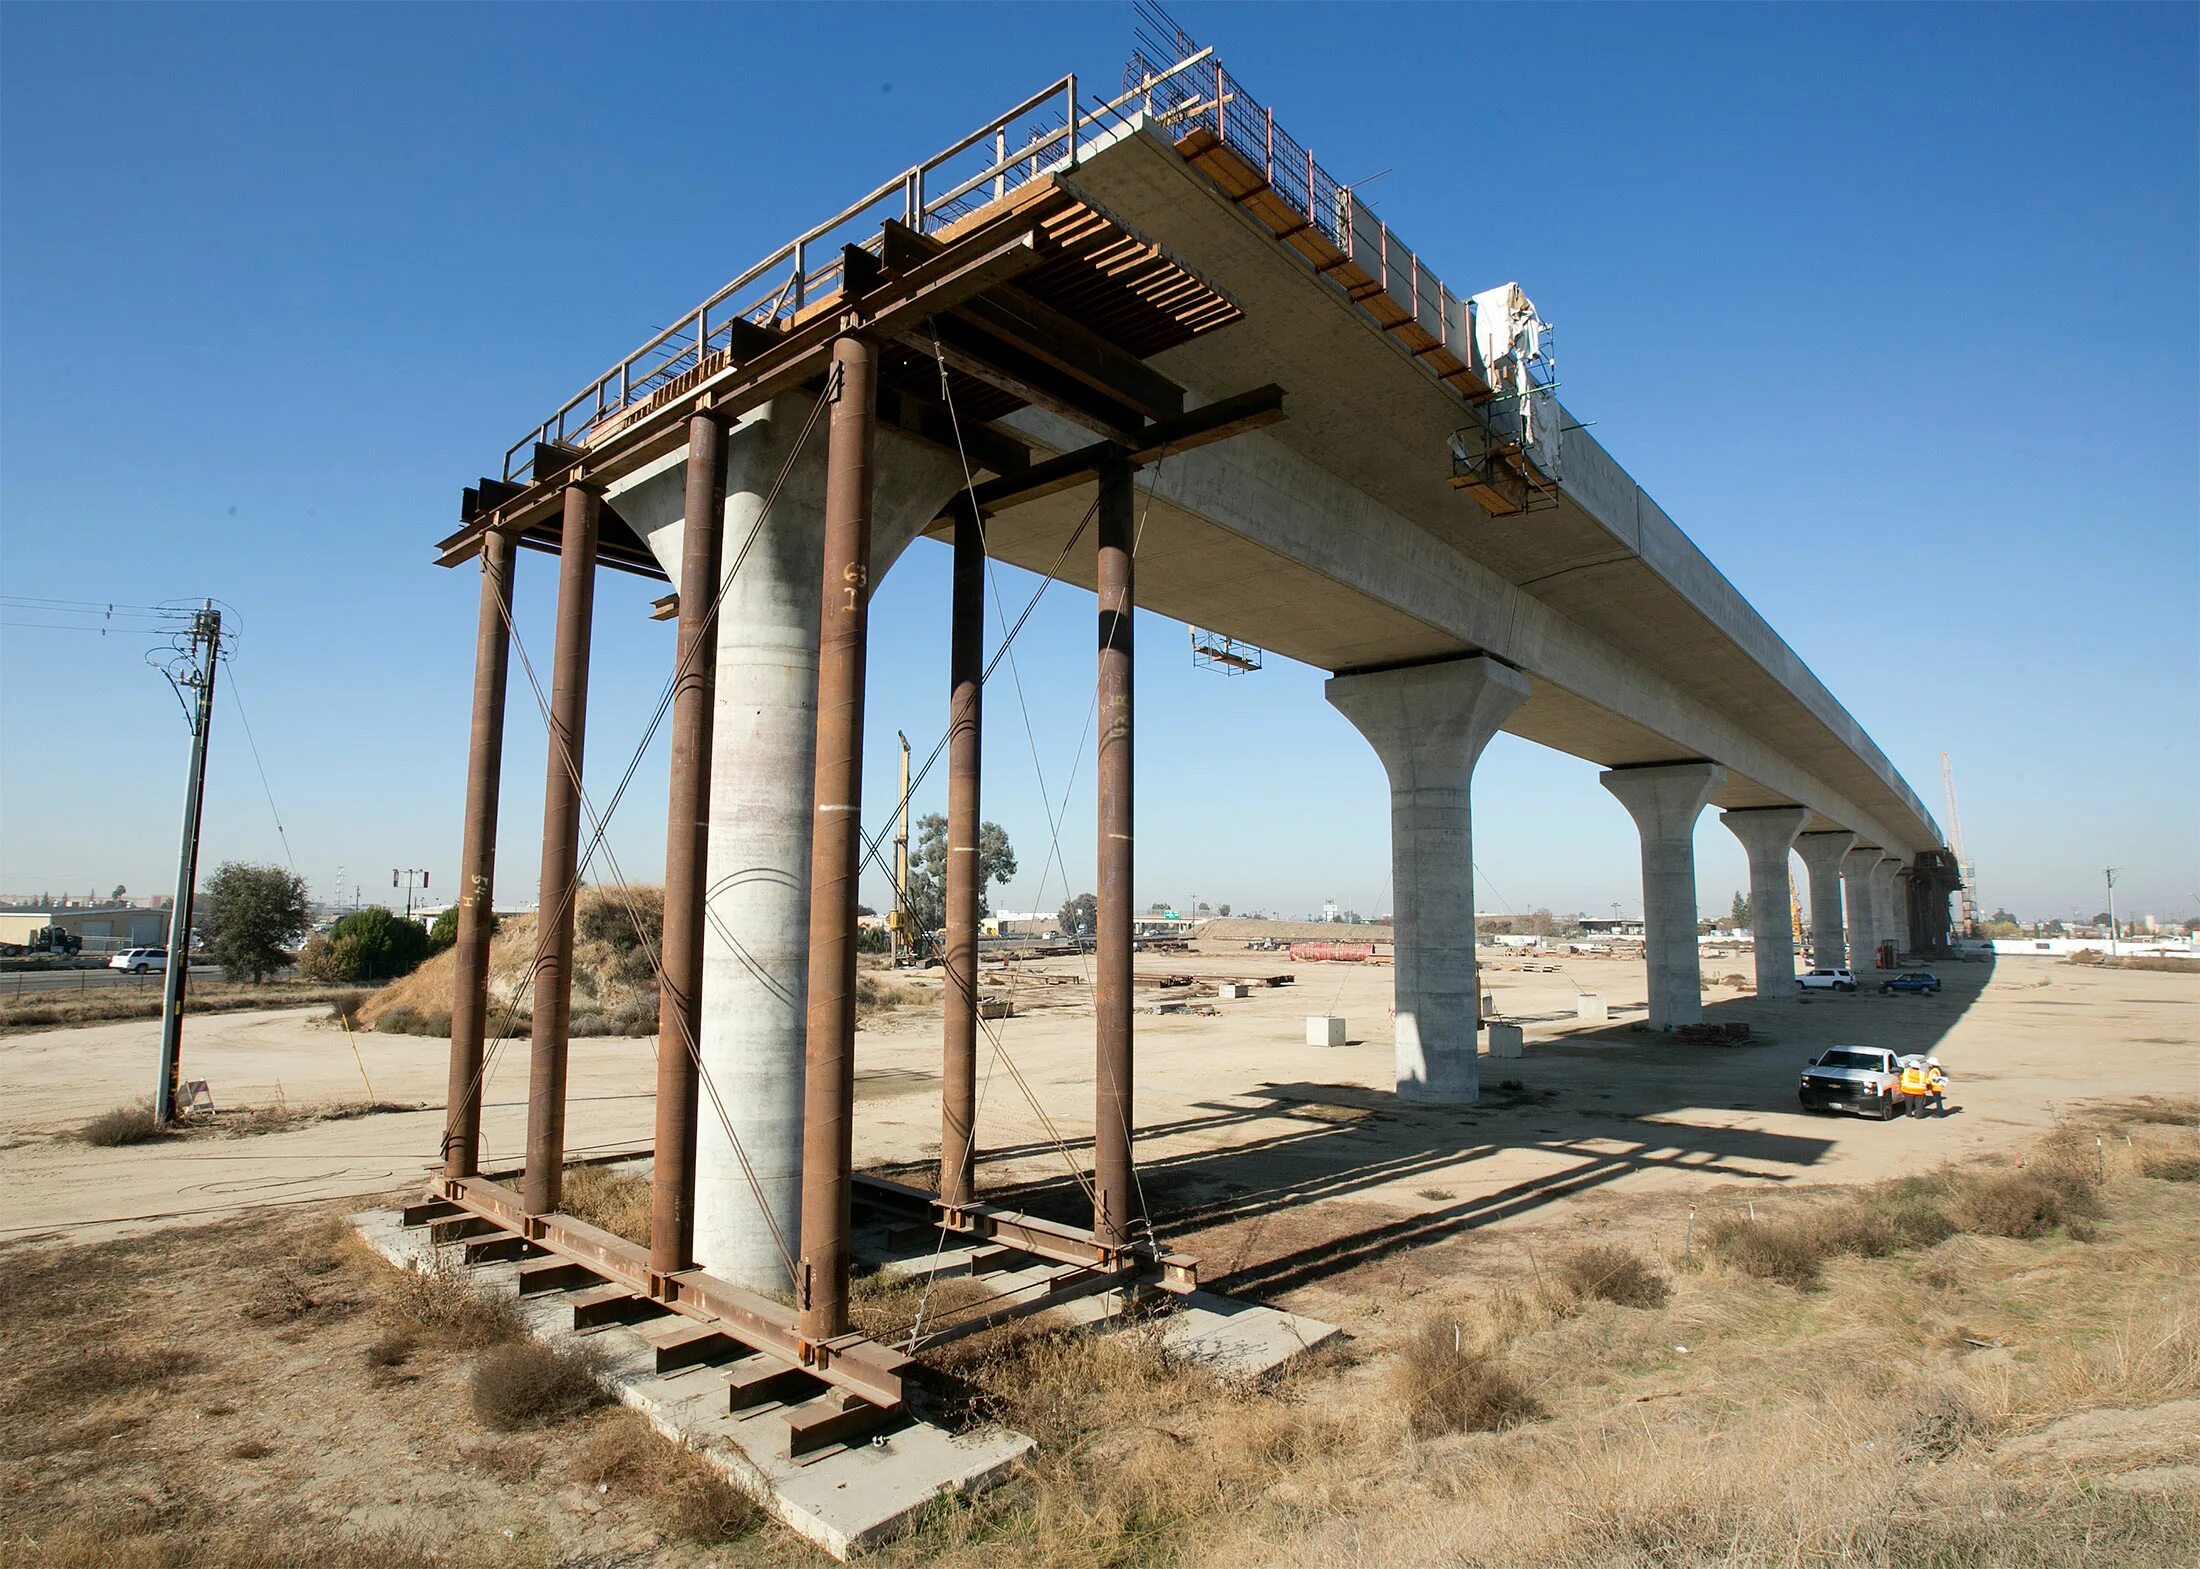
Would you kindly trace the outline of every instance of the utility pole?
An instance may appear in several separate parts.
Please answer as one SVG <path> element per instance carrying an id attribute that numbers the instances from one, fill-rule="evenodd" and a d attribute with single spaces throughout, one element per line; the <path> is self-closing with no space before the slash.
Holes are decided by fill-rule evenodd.
<path id="1" fill-rule="evenodd" d="M 2109 923 L 2109 934 L 2111 957 L 2117 956 L 2117 946 L 2118 926 L 2114 902 L 2114 890 L 2117 868 L 2105 868 L 2104 874 L 2107 888 Z"/>
<path id="2" fill-rule="evenodd" d="M 182 821 L 176 891 L 172 908 L 165 973 L 159 1075 L 155 1099 L 155 1121 L 164 1126 L 176 1121 L 181 1080 L 180 1064 L 182 1020 L 187 984 L 192 910 L 199 845 L 205 771 L 222 619 L 209 600 L 193 615 L 188 644 L 178 649 L 181 672 L 167 671 L 180 696 L 185 687 L 196 692 L 195 708 L 190 709 L 193 739 Z"/>

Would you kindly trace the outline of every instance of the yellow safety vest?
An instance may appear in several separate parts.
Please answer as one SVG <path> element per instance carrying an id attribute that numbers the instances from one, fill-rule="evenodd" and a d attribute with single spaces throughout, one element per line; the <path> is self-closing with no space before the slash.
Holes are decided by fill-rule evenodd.
<path id="1" fill-rule="evenodd" d="M 1911 1065 L 1903 1067 L 1900 1076 L 1900 1089 L 1905 1094 L 1924 1094 L 1926 1087 L 1925 1071 L 1920 1067 Z"/>
<path id="2" fill-rule="evenodd" d="M 1936 1067 L 1928 1067 L 1926 1074 L 1928 1092 L 1937 1093 L 1944 1089 L 1945 1081 L 1944 1071 Z"/>

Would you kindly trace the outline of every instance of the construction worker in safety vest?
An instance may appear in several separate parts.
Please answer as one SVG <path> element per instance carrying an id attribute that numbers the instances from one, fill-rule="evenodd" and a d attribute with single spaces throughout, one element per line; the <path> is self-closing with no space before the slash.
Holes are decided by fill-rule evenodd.
<path id="1" fill-rule="evenodd" d="M 1946 1116 L 1946 1073 L 1936 1057 L 1927 1057 L 1925 1069 L 1926 1103 L 1935 1115 Z"/>
<path id="2" fill-rule="evenodd" d="M 1911 1117 L 1921 1117 L 1928 1093 L 1927 1067 L 1923 1059 L 1905 1058 L 1901 1066 L 1897 1090 L 1903 1098 L 1905 1111 Z"/>

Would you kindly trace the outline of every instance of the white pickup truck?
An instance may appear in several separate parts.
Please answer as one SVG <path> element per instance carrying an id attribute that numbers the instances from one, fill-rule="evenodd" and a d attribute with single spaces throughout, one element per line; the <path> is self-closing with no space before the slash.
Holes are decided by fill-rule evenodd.
<path id="1" fill-rule="evenodd" d="M 1898 1091 L 1900 1067 L 1896 1054 L 1888 1049 L 1835 1045 L 1807 1064 L 1801 1075 L 1799 1098 L 1805 1112 L 1848 1110 L 1873 1112 L 1882 1120 L 1892 1120 L 1900 1106 Z"/>
<path id="2" fill-rule="evenodd" d="M 1855 992 L 1858 988 L 1854 974 L 1847 968 L 1822 968 L 1814 969 L 1796 978 L 1798 987 L 1805 990 L 1817 989 L 1850 992 Z"/>

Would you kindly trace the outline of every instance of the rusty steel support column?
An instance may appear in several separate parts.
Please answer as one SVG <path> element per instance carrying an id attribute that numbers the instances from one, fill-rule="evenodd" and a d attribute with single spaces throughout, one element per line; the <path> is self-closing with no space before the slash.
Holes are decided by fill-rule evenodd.
<path id="1" fill-rule="evenodd" d="M 562 1184 L 573 945 L 577 894 L 580 803 L 600 493 L 576 483 L 564 488 L 559 580 L 538 905 L 538 937 L 533 979 L 527 1149 L 523 1186 L 523 1203 L 528 1214 L 544 1214 L 558 1208 Z"/>
<path id="2" fill-rule="evenodd" d="M 692 1267 L 701 1013 L 702 952 L 715 676 L 715 621 L 711 614 L 719 588 L 727 466 L 724 426 L 714 414 L 696 414 L 689 420 L 672 724 L 651 1216 L 651 1270 L 659 1276 Z"/>
<path id="3" fill-rule="evenodd" d="M 1095 967 L 1096 1087 L 1094 1238 L 1119 1245 L 1131 1240 L 1134 1201 L 1131 1155 L 1133 1116 L 1132 968 L 1133 780 L 1132 680 L 1134 603 L 1132 471 L 1119 457 L 1099 470 L 1097 593 L 1098 597 L 1097 730 L 1098 857 Z"/>
<path id="4" fill-rule="evenodd" d="M 487 981 L 493 918 L 492 902 L 510 639 L 509 623 L 514 545 L 511 535 L 496 530 L 483 535 L 474 689 L 454 959 L 455 973 L 444 1151 L 444 1175 L 455 1178 L 477 1174 L 480 1160 L 481 1078 L 487 1014 Z"/>
<path id="5" fill-rule="evenodd" d="M 955 503 L 951 615 L 949 743 L 942 1092 L 942 1146 L 938 1193 L 944 1204 L 965 1205 L 972 1199 L 978 1020 L 978 932 L 982 889 L 980 781 L 982 718 L 984 550 L 982 522 L 967 493 Z"/>
<path id="6" fill-rule="evenodd" d="M 851 1195 L 856 892 L 861 860 L 861 761 L 875 449 L 876 350 L 872 343 L 851 334 L 835 341 L 833 356 L 838 380 L 828 430 L 813 811 L 798 1300 L 800 1332 L 813 1341 L 847 1332 Z"/>

